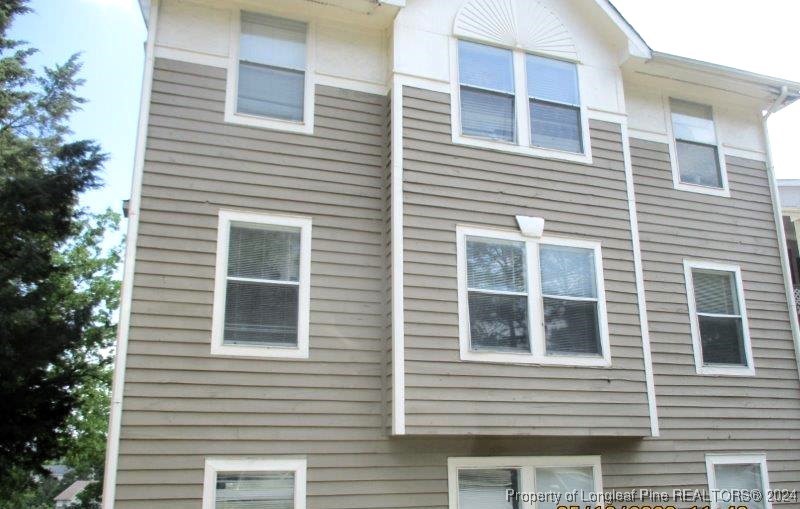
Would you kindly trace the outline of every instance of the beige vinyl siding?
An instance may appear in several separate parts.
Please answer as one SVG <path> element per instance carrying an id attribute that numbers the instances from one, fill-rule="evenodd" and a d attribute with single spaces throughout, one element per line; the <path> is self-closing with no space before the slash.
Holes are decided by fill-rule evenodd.
<path id="1" fill-rule="evenodd" d="M 705 452 L 766 452 L 772 488 L 797 489 L 800 476 L 800 407 L 798 379 L 765 163 L 728 156 L 726 162 L 731 198 L 674 190 L 667 145 L 632 138 L 631 147 L 657 399 L 663 440 L 646 442 L 647 456 L 633 456 L 631 460 L 664 464 L 649 475 L 657 486 L 705 487 L 705 467 L 702 463 Z M 692 345 L 683 264 L 685 258 L 740 265 L 756 373 L 753 377 L 696 375 Z M 641 483 L 639 478 L 628 483 Z"/>
<path id="2" fill-rule="evenodd" d="M 450 95 L 408 87 L 404 88 L 404 123 L 403 140 L 405 348 L 406 366 L 406 422 L 408 434 L 431 434 L 635 436 L 649 435 L 649 425 L 622 149 L 619 125 L 591 121 L 592 166 L 541 159 L 453 145 L 450 128 Z M 517 230 L 515 215 L 545 217 L 545 235 L 601 241 L 604 269 L 612 359 L 612 368 L 560 367 L 463 362 L 459 357 L 456 269 L 456 224 L 468 224 Z"/>

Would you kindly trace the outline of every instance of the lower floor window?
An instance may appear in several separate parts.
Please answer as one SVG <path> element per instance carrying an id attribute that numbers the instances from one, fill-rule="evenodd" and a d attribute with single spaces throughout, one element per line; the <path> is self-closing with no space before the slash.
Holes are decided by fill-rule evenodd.
<path id="1" fill-rule="evenodd" d="M 750 509 L 769 509 L 769 504 L 764 502 L 769 487 L 766 460 L 763 454 L 721 455 L 713 454 L 706 457 L 709 488 L 711 491 L 713 506 L 720 509 L 733 505 Z M 761 494 L 751 500 L 731 500 L 735 493 L 740 493 L 744 495 Z"/>
<path id="2" fill-rule="evenodd" d="M 305 509 L 306 459 L 207 459 L 205 469 L 203 509 L 246 509 L 258 507 L 268 507 L 272 509 Z"/>
<path id="3" fill-rule="evenodd" d="M 545 492 L 561 496 L 557 501 L 553 495 L 550 500 L 537 502 L 537 509 L 552 509 L 565 504 L 564 496 L 577 490 L 578 498 L 567 505 L 582 505 L 583 499 L 602 491 L 601 481 L 600 460 L 599 456 L 577 456 L 573 457 L 514 457 L 492 458 L 450 458 L 448 462 L 450 493 L 450 509 L 519 509 L 530 506 L 530 495 Z"/>

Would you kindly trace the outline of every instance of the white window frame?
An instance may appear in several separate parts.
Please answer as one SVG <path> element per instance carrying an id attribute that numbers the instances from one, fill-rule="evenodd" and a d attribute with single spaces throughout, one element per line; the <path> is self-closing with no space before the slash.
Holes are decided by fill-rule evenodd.
<path id="1" fill-rule="evenodd" d="M 591 455 L 593 456 L 548 456 L 526 457 L 522 456 L 500 457 L 448 457 L 448 479 L 449 509 L 459 509 L 459 499 L 458 472 L 464 469 L 520 469 L 520 492 L 535 493 L 542 491 L 535 487 L 535 468 L 555 468 L 560 467 L 593 468 L 594 484 L 594 493 L 603 494 L 602 481 L 601 456 Z M 587 505 L 582 503 L 576 502 L 568 505 Z M 601 501 L 590 505 L 603 505 Z"/>
<path id="2" fill-rule="evenodd" d="M 220 210 L 219 214 L 212 322 L 211 351 L 212 355 L 276 358 L 308 358 L 309 354 L 310 267 L 312 219 L 307 217 L 295 217 L 226 210 Z M 300 228 L 300 250 L 298 292 L 298 334 L 297 347 L 223 345 L 224 335 L 230 226 L 232 222 Z"/>
<path id="3" fill-rule="evenodd" d="M 545 237 L 537 238 L 527 237 L 516 231 L 483 228 L 459 224 L 456 229 L 457 243 L 457 272 L 460 356 L 461 360 L 468 361 L 502 363 L 571 366 L 611 367 L 611 357 L 601 247 L 601 242 L 557 237 Z M 528 296 L 528 330 L 531 353 L 523 352 L 492 352 L 471 350 L 467 272 L 466 237 L 480 237 L 521 242 L 525 242 L 527 292 Z M 598 324 L 602 351 L 602 356 L 566 355 L 546 355 L 543 302 L 539 261 L 539 244 L 584 248 L 593 250 L 597 293 Z"/>
<path id="4" fill-rule="evenodd" d="M 717 121 L 715 109 L 711 104 L 693 99 L 676 96 L 665 95 L 663 98 L 665 111 L 667 115 L 666 124 L 673 182 L 674 189 L 708 195 L 724 197 L 730 197 L 730 192 L 722 140 L 719 125 Z M 722 188 L 690 184 L 682 182 L 677 154 L 677 141 L 675 137 L 672 121 L 672 111 L 670 99 L 693 103 L 707 106 L 711 109 L 712 119 L 714 126 L 716 141 L 716 149 L 722 184 Z"/>
<path id="5" fill-rule="evenodd" d="M 684 272 L 690 321 L 690 325 L 696 370 L 697 374 L 705 375 L 732 376 L 755 376 L 755 368 L 752 353 L 751 342 L 740 267 L 738 265 L 699 260 L 684 259 Z M 737 290 L 737 296 L 743 331 L 743 345 L 747 366 L 703 365 L 702 344 L 698 317 L 696 306 L 692 269 L 730 272 L 734 274 Z"/>
<path id="6" fill-rule="evenodd" d="M 591 144 L 588 114 L 584 98 L 586 94 L 582 77 L 582 67 L 579 61 L 554 57 L 548 54 L 530 51 L 515 47 L 495 46 L 512 52 L 513 58 L 515 114 L 515 141 L 494 140 L 466 135 L 462 135 L 458 44 L 459 40 L 492 46 L 483 41 L 460 37 L 450 37 L 450 66 L 452 141 L 456 144 L 501 151 L 548 159 L 554 159 L 585 164 L 592 164 Z M 581 100 L 580 109 L 583 153 L 576 153 L 554 149 L 533 146 L 530 132 L 529 99 L 527 88 L 527 72 L 525 54 L 535 55 L 555 60 L 560 60 L 576 64 L 579 92 Z"/>
<path id="7" fill-rule="evenodd" d="M 241 10 L 236 8 L 231 10 L 230 43 L 226 84 L 226 96 L 224 114 L 225 122 L 269 129 L 305 134 L 313 134 L 314 124 L 314 95 L 316 78 L 314 70 L 315 48 L 315 22 L 309 19 L 252 9 L 244 9 L 247 11 L 305 23 L 307 27 L 306 36 L 306 63 L 304 85 L 303 121 L 299 122 L 237 112 L 239 65 L 239 51 L 241 31 Z"/>
<path id="8" fill-rule="evenodd" d="M 216 482 L 218 472 L 257 471 L 263 472 L 278 471 L 294 471 L 294 509 L 306 509 L 307 459 L 297 458 L 208 458 L 205 461 L 202 509 L 215 509 L 216 503 Z"/>
<path id="9" fill-rule="evenodd" d="M 708 485 L 712 504 L 717 504 L 715 503 L 713 490 L 717 490 L 715 467 L 717 465 L 745 464 L 752 465 L 759 465 L 760 469 L 762 484 L 762 492 L 764 509 L 771 509 L 772 505 L 768 498 L 767 494 L 770 489 L 767 464 L 767 459 L 765 454 L 762 453 L 758 454 L 706 454 L 706 464 Z M 742 505 L 734 502 L 723 502 L 724 507 L 731 505 Z"/>

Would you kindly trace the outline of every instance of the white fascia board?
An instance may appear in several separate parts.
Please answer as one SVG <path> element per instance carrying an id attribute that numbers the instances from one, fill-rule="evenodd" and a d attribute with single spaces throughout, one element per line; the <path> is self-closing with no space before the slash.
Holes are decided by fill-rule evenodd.
<path id="1" fill-rule="evenodd" d="M 613 5 L 609 0 L 596 0 L 597 5 L 607 14 L 612 21 L 622 32 L 629 39 L 628 50 L 631 56 L 647 59 L 652 58 L 652 51 L 641 36 Z"/>

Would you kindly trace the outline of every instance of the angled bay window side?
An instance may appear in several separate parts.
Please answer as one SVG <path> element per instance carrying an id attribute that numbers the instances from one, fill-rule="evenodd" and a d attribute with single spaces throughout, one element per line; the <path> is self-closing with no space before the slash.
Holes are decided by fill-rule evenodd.
<path id="1" fill-rule="evenodd" d="M 666 98 L 666 111 L 670 112 L 668 122 L 674 189 L 726 197 L 730 197 L 726 167 L 720 136 L 711 106 L 673 98 Z"/>
<path id="2" fill-rule="evenodd" d="M 457 267 L 460 353 L 462 360 L 486 362 L 591 366 L 607 367 L 611 361 L 600 244 L 596 242 L 558 238 L 531 239 L 516 232 L 457 226 Z"/>
<path id="3" fill-rule="evenodd" d="M 231 50 L 228 65 L 226 88 L 225 121 L 252 126 L 309 134 L 313 133 L 314 107 L 314 36 L 312 23 L 272 16 L 267 14 L 236 10 L 231 17 Z"/>
<path id="4" fill-rule="evenodd" d="M 602 481 L 601 460 L 599 456 L 559 456 L 557 457 L 468 457 L 448 459 L 448 482 L 449 508 L 454 509 L 494 507 L 508 509 L 520 509 L 529 505 L 513 495 L 517 494 L 546 493 L 562 494 L 577 492 L 586 494 L 602 492 Z M 540 509 L 556 509 L 557 504 L 553 502 L 538 502 L 536 506 Z M 584 502 L 580 498 L 575 503 Z"/>
<path id="5" fill-rule="evenodd" d="M 726 375 L 753 376 L 755 372 L 740 266 L 701 261 L 684 260 L 684 267 L 691 333 L 697 374 L 710 375 Z"/>
<path id="6" fill-rule="evenodd" d="M 592 162 L 587 111 L 581 100 L 580 67 L 577 61 L 564 60 L 528 52 L 518 47 L 501 47 L 453 37 L 451 45 L 451 110 L 453 143 L 532 156 L 588 164 Z"/>
<path id="7" fill-rule="evenodd" d="M 723 509 L 731 505 L 753 509 L 771 509 L 768 493 L 770 489 L 766 456 L 762 454 L 706 454 L 706 460 L 707 476 L 713 509 Z M 730 497 L 733 492 L 753 494 L 756 490 L 762 494 L 761 500 L 739 501 L 731 502 Z M 727 496 L 716 496 L 727 492 Z"/>
<path id="8" fill-rule="evenodd" d="M 271 507 L 285 509 L 306 509 L 306 493 L 307 461 L 303 459 L 250 459 L 208 458 L 205 462 L 202 509 L 242 509 L 254 507 Z"/>
<path id="9" fill-rule="evenodd" d="M 220 211 L 219 218 L 211 342 L 211 353 L 217 355 L 266 357 L 307 358 L 309 351 L 310 260 L 311 238 L 311 218 L 267 215 L 232 211 Z"/>

